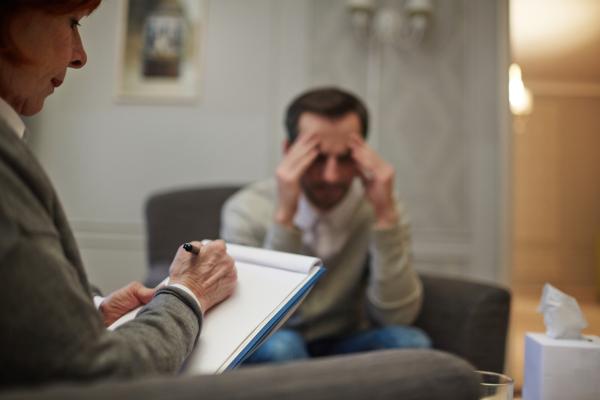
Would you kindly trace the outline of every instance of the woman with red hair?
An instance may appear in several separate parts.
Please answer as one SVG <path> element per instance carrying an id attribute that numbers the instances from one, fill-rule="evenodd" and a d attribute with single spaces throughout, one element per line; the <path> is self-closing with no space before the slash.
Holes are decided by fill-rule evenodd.
<path id="1" fill-rule="evenodd" d="M 88 282 L 75 241 L 59 200 L 47 176 L 22 139 L 25 127 L 20 115 L 34 115 L 42 109 L 45 99 L 65 81 L 67 68 L 80 69 L 86 64 L 87 58 L 78 30 L 79 22 L 97 7 L 101 0 L 1 0 L 0 8 L 0 269 L 3 285 L 0 295 L 0 388 L 65 381 L 87 381 L 109 378 L 126 378 L 141 375 L 177 372 L 199 336 L 203 313 L 232 293 L 236 284 L 236 272 L 232 258 L 228 256 L 221 240 L 204 245 L 194 242 L 202 249 L 198 255 L 178 249 L 170 269 L 170 285 L 154 290 L 135 282 L 105 297 L 93 296 L 93 288 Z M 145 304 L 138 317 L 114 331 L 105 328 L 130 310 Z"/>

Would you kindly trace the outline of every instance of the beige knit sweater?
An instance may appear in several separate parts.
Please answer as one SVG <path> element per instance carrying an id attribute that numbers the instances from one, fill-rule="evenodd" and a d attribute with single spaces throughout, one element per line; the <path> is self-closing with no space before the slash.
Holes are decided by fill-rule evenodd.
<path id="1" fill-rule="evenodd" d="M 341 251 L 325 262 L 327 272 L 288 322 L 286 327 L 299 330 L 307 341 L 350 334 L 373 325 L 411 324 L 420 310 L 422 295 L 421 283 L 411 264 L 410 236 L 409 227 L 403 208 L 399 203 L 401 217 L 399 225 L 389 229 L 373 229 L 374 215 L 372 208 L 366 199 L 362 199 L 349 226 L 350 234 Z M 287 228 L 274 222 L 274 214 L 276 202 L 276 190 L 275 181 L 271 179 L 249 185 L 229 199 L 223 209 L 221 231 L 221 237 L 228 242 L 302 254 L 313 255 L 303 244 L 301 230 Z"/>

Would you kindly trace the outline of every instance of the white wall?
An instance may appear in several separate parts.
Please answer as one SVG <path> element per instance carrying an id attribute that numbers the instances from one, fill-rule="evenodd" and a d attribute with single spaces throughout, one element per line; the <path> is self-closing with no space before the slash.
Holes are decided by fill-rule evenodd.
<path id="1" fill-rule="evenodd" d="M 397 186 L 412 218 L 415 249 L 415 262 L 419 269 L 442 273 L 505 281 L 506 245 L 507 188 L 506 171 L 509 145 L 507 101 L 506 97 L 508 52 L 507 1 L 482 1 L 466 0 L 436 1 L 432 27 L 422 46 L 412 50 L 401 51 L 389 46 L 371 46 L 369 59 L 366 46 L 360 46 L 349 33 L 346 2 L 313 0 L 313 25 L 310 31 L 311 56 L 310 77 L 311 84 L 334 83 L 351 88 L 368 100 L 375 121 L 370 141 L 397 168 Z M 403 2 L 389 0 L 378 3 L 400 8 Z"/>
<path id="2" fill-rule="evenodd" d="M 169 187 L 220 182 L 247 182 L 269 176 L 277 163 L 283 138 L 282 114 L 288 100 L 311 84 L 339 84 L 354 90 L 371 102 L 379 99 L 383 106 L 374 110 L 375 126 L 383 128 L 373 133 L 373 143 L 399 169 L 399 189 L 414 217 L 416 260 L 420 268 L 497 280 L 501 274 L 502 122 L 504 114 L 499 70 L 508 62 L 503 34 L 507 20 L 498 11 L 504 10 L 507 2 L 459 0 L 435 2 L 438 12 L 428 47 L 412 55 L 383 50 L 381 91 L 367 93 L 367 51 L 352 40 L 343 0 L 209 0 L 207 25 L 205 29 L 203 83 L 200 102 L 185 106 L 117 104 L 113 95 L 116 76 L 117 30 L 121 1 L 105 1 L 92 17 L 84 21 L 83 35 L 90 59 L 82 71 L 70 71 L 64 86 L 48 100 L 44 112 L 27 122 L 33 134 L 30 142 L 58 188 L 80 244 L 91 280 L 108 291 L 132 279 L 143 279 L 145 258 L 142 212 L 144 201 L 150 193 Z"/>

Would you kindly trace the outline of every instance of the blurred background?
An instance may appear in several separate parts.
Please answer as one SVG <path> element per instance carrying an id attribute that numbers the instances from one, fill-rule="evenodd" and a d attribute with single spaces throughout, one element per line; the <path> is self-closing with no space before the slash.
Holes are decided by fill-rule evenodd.
<path id="1" fill-rule="evenodd" d="M 66 84 L 49 99 L 42 114 L 28 120 L 30 142 L 55 183 L 75 231 L 91 280 L 107 292 L 146 274 L 143 205 L 150 193 L 177 187 L 229 183 L 245 183 L 271 176 L 280 158 L 284 138 L 283 113 L 291 98 L 315 85 L 337 85 L 355 92 L 367 102 L 373 120 L 369 143 L 397 168 L 397 190 L 407 206 L 413 225 L 415 266 L 420 270 L 496 282 L 511 287 L 515 296 L 508 370 L 519 381 L 522 376 L 522 333 L 526 330 L 543 330 L 542 317 L 534 312 L 545 281 L 585 301 L 592 311 L 599 309 L 595 298 L 600 282 L 600 0 L 205 0 L 199 9 L 197 98 L 185 101 L 125 101 L 118 95 L 128 1 L 105 1 L 91 19 L 83 21 L 82 34 L 88 53 L 88 64 L 82 71 L 70 71 Z M 513 66 L 509 107 L 509 66 L 520 64 L 521 81 Z M 600 334 L 600 321 L 591 316 L 590 329 Z"/>
<path id="2" fill-rule="evenodd" d="M 504 224 L 508 223 L 508 196 L 501 179 L 507 179 L 510 132 L 507 93 L 509 56 L 508 47 L 508 4 L 503 1 L 432 1 L 424 38 L 397 47 L 353 20 L 354 0 L 220 0 L 206 2 L 206 13 L 201 20 L 201 62 L 198 100 L 181 104 L 156 101 L 124 102 L 116 97 L 123 26 L 124 1 L 105 1 L 92 18 L 83 21 L 82 34 L 89 55 L 86 68 L 69 72 L 67 83 L 50 98 L 42 114 L 28 122 L 32 133 L 30 141 L 56 185 L 75 230 L 91 278 L 107 291 L 131 279 L 143 277 L 145 266 L 143 204 L 150 193 L 174 187 L 228 183 L 245 183 L 271 176 L 279 160 L 284 139 L 283 114 L 292 97 L 315 85 L 338 85 L 359 94 L 369 106 L 373 122 L 368 142 L 397 167 L 397 190 L 407 206 L 414 226 L 415 256 L 419 268 L 500 281 L 508 271 L 501 250 Z M 373 5 L 370 30 L 380 9 L 403 11 L 406 1 L 357 1 Z"/>
<path id="3" fill-rule="evenodd" d="M 520 65 L 525 88 L 529 90 L 529 95 L 511 94 L 511 100 L 524 105 L 513 108 L 512 187 L 512 265 L 510 283 L 513 295 L 508 368 L 519 386 L 523 380 L 524 333 L 545 331 L 542 316 L 536 313 L 543 283 L 549 282 L 577 299 L 588 322 L 584 333 L 600 335 L 600 0 L 510 0 L 510 22 L 512 61 Z"/>
<path id="4" fill-rule="evenodd" d="M 600 237 L 600 3 L 593 0 L 561 1 L 513 0 L 511 4 L 511 31 L 513 60 L 521 66 L 523 80 L 533 96 L 531 111 L 515 117 L 513 186 L 514 190 L 514 261 L 512 273 L 513 283 L 526 285 L 552 281 L 568 290 L 569 286 L 586 287 L 593 292 L 597 278 L 597 250 Z"/>

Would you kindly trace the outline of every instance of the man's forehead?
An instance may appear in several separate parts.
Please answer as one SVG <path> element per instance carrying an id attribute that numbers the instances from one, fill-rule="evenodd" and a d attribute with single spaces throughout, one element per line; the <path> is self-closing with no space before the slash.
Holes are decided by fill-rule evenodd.
<path id="1" fill-rule="evenodd" d="M 340 153 L 347 152 L 351 135 L 355 133 L 360 134 L 361 126 L 359 117 L 354 113 L 350 113 L 346 114 L 341 117 L 333 119 L 312 113 L 304 113 L 300 116 L 299 123 L 299 135 L 304 135 L 314 132 L 320 137 L 320 150 L 325 153 Z"/>

